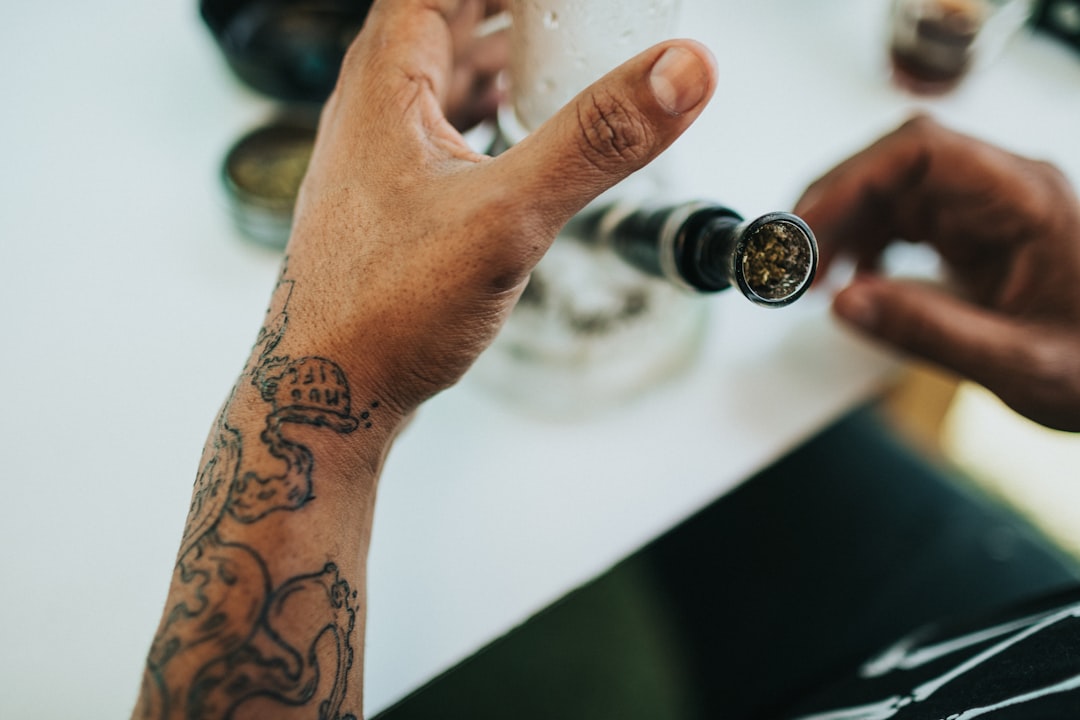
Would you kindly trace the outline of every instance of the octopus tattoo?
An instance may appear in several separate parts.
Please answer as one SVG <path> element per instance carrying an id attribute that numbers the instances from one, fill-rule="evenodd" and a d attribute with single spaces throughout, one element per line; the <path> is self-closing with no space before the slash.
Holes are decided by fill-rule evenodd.
<path id="1" fill-rule="evenodd" d="M 309 574 L 294 576 L 274 586 L 265 560 L 255 548 L 229 539 L 236 527 L 256 523 L 273 513 L 297 511 L 313 499 L 312 482 L 315 460 L 310 449 L 286 435 L 289 425 L 307 425 L 345 435 L 370 426 L 376 403 L 354 416 L 347 379 L 340 366 L 323 357 L 293 358 L 275 353 L 288 327 L 288 303 L 294 286 L 284 267 L 248 365 L 218 417 L 202 459 L 174 573 L 173 593 L 147 659 L 141 715 L 147 718 L 229 718 L 241 704 L 257 700 L 296 708 L 311 707 L 317 720 L 355 720 L 355 715 L 341 711 L 351 668 L 358 593 L 330 561 Z M 266 423 L 255 444 L 227 422 L 229 407 L 238 393 L 254 391 L 267 405 Z M 267 453 L 280 470 L 267 476 L 257 473 L 245 453 Z M 327 668 L 317 658 L 336 657 Z"/>

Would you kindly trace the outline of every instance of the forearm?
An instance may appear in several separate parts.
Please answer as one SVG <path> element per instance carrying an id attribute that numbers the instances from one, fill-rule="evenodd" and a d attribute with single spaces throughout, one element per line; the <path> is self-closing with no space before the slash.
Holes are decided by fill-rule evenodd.
<path id="1" fill-rule="evenodd" d="M 426 399 L 455 383 L 494 338 L 540 257 L 572 214 L 666 149 L 699 116 L 716 85 L 715 64 L 703 46 L 674 40 L 640 53 L 604 77 L 510 151 L 494 159 L 477 155 L 445 118 L 455 81 L 452 59 L 463 59 L 489 4 L 479 0 L 398 0 L 376 3 L 342 65 L 338 86 L 323 110 L 318 136 L 298 200 L 289 251 L 296 263 L 278 285 L 254 351 L 206 446 L 162 622 L 150 652 L 137 718 L 275 718 L 288 706 L 305 706 L 296 716 L 343 720 L 361 713 L 365 564 L 377 479 L 387 448 L 404 421 Z"/>
<path id="2" fill-rule="evenodd" d="M 378 474 L 396 423 L 393 412 L 372 392 L 347 356 L 334 360 L 316 337 L 289 323 L 295 282 L 283 276 L 248 364 L 215 423 L 205 447 L 163 617 L 151 648 L 135 718 L 178 718 L 273 717 L 287 706 L 311 706 L 310 717 L 345 718 L 361 714 L 365 565 Z"/>

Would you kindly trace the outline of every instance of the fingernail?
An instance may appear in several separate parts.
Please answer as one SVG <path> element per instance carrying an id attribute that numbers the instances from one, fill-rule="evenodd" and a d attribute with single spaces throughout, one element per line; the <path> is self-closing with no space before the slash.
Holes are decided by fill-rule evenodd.
<path id="1" fill-rule="evenodd" d="M 871 331 L 877 326 L 879 313 L 877 306 L 870 293 L 855 287 L 850 287 L 836 297 L 833 307 L 835 313 L 845 321 L 867 331 Z"/>
<path id="2" fill-rule="evenodd" d="M 708 85 L 708 71 L 702 59 L 695 53 L 680 47 L 671 47 L 666 50 L 653 65 L 650 76 L 650 85 L 657 100 L 665 109 L 674 114 L 680 114 L 695 108 L 704 98 Z"/>

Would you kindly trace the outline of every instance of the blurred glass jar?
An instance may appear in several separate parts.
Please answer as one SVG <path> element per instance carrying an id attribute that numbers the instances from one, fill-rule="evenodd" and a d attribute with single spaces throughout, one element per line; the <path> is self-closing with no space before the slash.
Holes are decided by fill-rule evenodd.
<path id="1" fill-rule="evenodd" d="M 564 229 L 538 267 L 514 313 L 491 349 L 481 359 L 473 376 L 526 411 L 551 417 L 583 416 L 636 396 L 684 369 L 697 355 L 701 343 L 706 302 L 667 281 L 649 276 L 631 266 L 573 221 Z M 511 102 L 499 114 L 500 133 L 511 146 L 535 129 L 593 81 L 642 50 L 671 36 L 679 0 L 512 0 Z M 662 162 L 657 161 L 603 195 L 591 207 L 638 200 L 663 201 L 669 193 Z"/>
<path id="2" fill-rule="evenodd" d="M 984 64 L 999 53 L 1007 42 L 1025 23 L 1032 13 L 1035 0 L 893 0 L 890 16 L 889 49 L 893 78 L 899 86 L 918 94 L 940 94 L 952 89 L 977 66 Z"/>
<path id="3" fill-rule="evenodd" d="M 342 60 L 349 45 L 360 29 L 372 4 L 371 0 L 199 0 L 201 15 L 234 73 L 250 87 L 271 97 L 289 102 L 318 103 L 324 102 L 334 87 Z"/>
<path id="4" fill-rule="evenodd" d="M 237 227 L 248 239 L 275 249 L 284 249 L 290 236 L 296 199 L 314 147 L 317 118 L 296 113 L 282 117 L 245 135 L 234 144 L 226 156 L 222 168 L 222 180 L 228 197 L 230 212 Z"/>

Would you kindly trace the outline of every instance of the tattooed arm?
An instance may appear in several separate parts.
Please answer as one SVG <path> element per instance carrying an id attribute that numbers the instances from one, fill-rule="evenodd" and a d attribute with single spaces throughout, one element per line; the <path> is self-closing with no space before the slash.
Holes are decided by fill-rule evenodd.
<path id="1" fill-rule="evenodd" d="M 461 117 L 456 100 L 492 101 L 483 87 L 503 61 L 497 38 L 476 39 L 472 30 L 487 10 L 481 0 L 390 0 L 376 3 L 361 34 L 346 58 L 338 86 L 323 112 L 311 166 L 301 191 L 288 257 L 251 357 L 215 424 L 204 452 L 163 617 L 151 649 L 135 718 L 349 718 L 361 714 L 365 563 L 378 475 L 390 443 L 405 419 L 427 398 L 456 382 L 493 338 L 560 226 L 595 196 L 655 157 L 696 118 L 714 89 L 715 71 L 708 52 L 691 41 L 670 41 L 643 53 L 602 79 L 526 140 L 494 160 L 471 152 L 446 116 Z"/>

